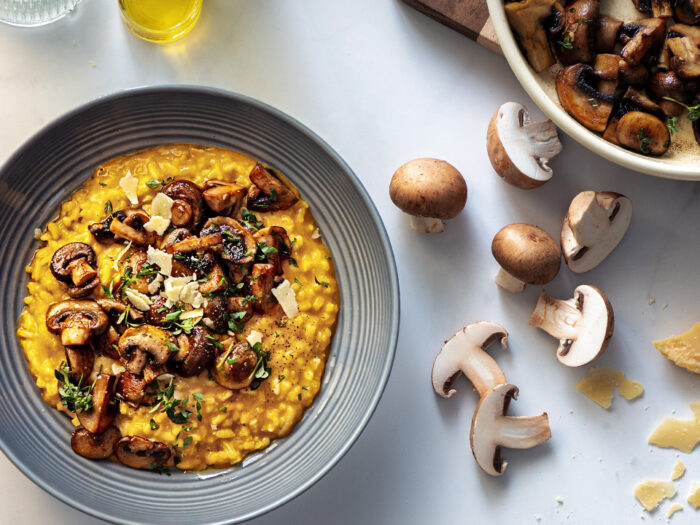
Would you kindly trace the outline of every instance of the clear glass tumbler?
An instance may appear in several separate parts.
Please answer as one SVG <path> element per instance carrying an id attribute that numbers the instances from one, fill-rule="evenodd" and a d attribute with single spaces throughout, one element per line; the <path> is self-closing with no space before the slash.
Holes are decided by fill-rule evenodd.
<path id="1" fill-rule="evenodd" d="M 0 21 L 8 24 L 20 26 L 39 26 L 53 22 L 61 18 L 74 9 L 80 0 L 0 0 Z"/>

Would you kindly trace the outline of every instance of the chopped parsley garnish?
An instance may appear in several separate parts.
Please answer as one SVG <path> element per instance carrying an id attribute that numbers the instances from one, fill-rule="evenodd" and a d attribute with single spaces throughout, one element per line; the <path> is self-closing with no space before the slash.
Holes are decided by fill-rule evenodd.
<path id="1" fill-rule="evenodd" d="M 183 442 L 183 449 L 190 445 L 192 443 L 193 439 L 193 437 L 191 436 L 189 436 L 185 438 Z"/>
<path id="2" fill-rule="evenodd" d="M 146 263 L 141 268 L 137 273 L 135 278 L 148 278 L 149 282 L 153 280 L 159 273 L 158 268 L 154 265 Z"/>
<path id="3" fill-rule="evenodd" d="M 284 374 L 282 374 L 278 376 L 279 381 L 283 381 L 286 377 L 286 375 Z"/>
<path id="4" fill-rule="evenodd" d="M 153 462 L 148 468 L 153 471 L 157 472 L 159 475 L 166 474 L 167 476 L 171 476 L 171 474 L 168 468 L 160 464 L 161 463 Z"/>
<path id="5" fill-rule="evenodd" d="M 156 179 L 151 179 L 146 182 L 147 187 L 151 189 L 155 189 L 159 187 L 161 185 L 161 181 L 160 181 Z"/>
<path id="6" fill-rule="evenodd" d="M 211 344 L 212 344 L 217 348 L 221 349 L 223 348 L 223 344 L 222 344 L 214 337 L 210 334 L 205 334 L 205 338 L 209 340 Z"/>
<path id="7" fill-rule="evenodd" d="M 691 121 L 697 121 L 700 117 L 700 103 L 694 106 L 690 106 L 674 98 L 670 97 L 661 97 L 665 100 L 673 102 L 682 106 L 688 110 L 687 118 Z"/>
<path id="8" fill-rule="evenodd" d="M 304 286 L 303 285 L 296 277 L 294 280 L 294 282 L 300 286 Z"/>
<path id="9" fill-rule="evenodd" d="M 269 195 L 272 202 L 277 202 L 278 198 L 278 194 L 277 190 L 273 188 L 271 190 Z"/>
<path id="10" fill-rule="evenodd" d="M 155 381 L 158 390 L 155 394 L 155 404 L 148 413 L 164 412 L 173 423 L 180 424 L 185 424 L 190 415 L 194 413 L 186 408 L 189 397 L 179 400 L 174 398 L 174 385 L 172 377 L 165 389 L 161 389 L 158 381 Z"/>
<path id="11" fill-rule="evenodd" d="M 175 353 L 179 352 L 180 350 L 180 348 L 176 345 L 170 341 L 168 339 L 167 344 L 168 348 L 170 352 Z"/>
<path id="12" fill-rule="evenodd" d="M 262 242 L 257 245 L 262 253 L 267 256 L 269 255 L 278 253 L 278 251 L 276 248 L 268 246 L 265 242 Z"/>
<path id="13" fill-rule="evenodd" d="M 252 348 L 258 357 L 258 359 L 254 368 L 249 377 L 257 379 L 263 380 L 269 377 L 271 369 L 266 366 L 268 361 L 270 358 L 270 351 L 263 351 L 261 347 L 261 343 L 257 342 Z"/>
<path id="14" fill-rule="evenodd" d="M 242 320 L 246 317 L 247 311 L 241 311 L 239 312 L 233 312 L 229 314 L 228 321 L 228 326 L 230 330 L 237 333 L 241 333 L 246 321 Z"/>
<path id="15" fill-rule="evenodd" d="M 66 362 L 61 362 L 59 369 L 54 371 L 54 375 L 58 381 L 63 384 L 57 389 L 63 405 L 69 410 L 73 412 L 85 412 L 91 410 L 93 405 L 92 391 L 95 383 L 88 386 L 82 386 L 83 376 L 76 384 L 72 379 L 70 370 Z"/>
<path id="16" fill-rule="evenodd" d="M 111 202 L 112 201 L 107 201 L 104 207 L 104 212 L 108 217 L 112 217 L 113 213 L 113 206 Z"/>
<path id="17" fill-rule="evenodd" d="M 151 430 L 156 430 L 161 427 L 159 427 L 159 426 L 154 419 L 150 419 L 150 426 Z"/>
<path id="18" fill-rule="evenodd" d="M 309 388 L 308 386 L 304 385 L 302 387 L 303 390 L 308 390 Z"/>
<path id="19" fill-rule="evenodd" d="M 183 312 L 182 308 L 179 308 L 169 313 L 164 317 L 164 321 L 167 323 L 178 321 L 180 316 Z"/>
<path id="20" fill-rule="evenodd" d="M 666 125 L 669 131 L 671 137 L 675 132 L 679 132 L 679 129 L 677 125 L 678 121 L 678 117 L 676 116 L 672 116 L 674 117 L 669 117 L 666 122 Z"/>
<path id="21" fill-rule="evenodd" d="M 323 288 L 328 288 L 329 286 L 329 282 L 319 281 L 317 277 L 314 277 L 315 281 L 316 284 L 325 287 Z"/>
<path id="22" fill-rule="evenodd" d="M 222 233 L 223 237 L 227 240 L 232 243 L 238 243 L 242 240 L 238 237 L 233 234 L 229 231 L 228 231 L 223 230 Z"/>
<path id="23" fill-rule="evenodd" d="M 102 291 L 104 296 L 110 299 L 114 299 L 113 292 L 114 282 L 114 278 L 110 281 L 109 286 L 101 285 Z"/>
<path id="24" fill-rule="evenodd" d="M 227 407 L 219 407 L 219 411 L 223 413 L 226 413 L 227 411 Z"/>
<path id="25" fill-rule="evenodd" d="M 652 141 L 651 137 L 646 136 L 645 130 L 643 128 L 638 131 L 638 139 L 640 143 L 640 149 L 643 154 L 650 154 L 651 152 L 650 145 Z"/>
<path id="26" fill-rule="evenodd" d="M 290 265 L 298 268 L 298 264 L 295 258 L 294 257 L 290 257 L 289 259 L 289 263 Z"/>
<path id="27" fill-rule="evenodd" d="M 297 397 L 300 402 L 302 398 L 302 397 L 301 393 L 299 393 Z"/>
<path id="28" fill-rule="evenodd" d="M 241 222 L 248 228 L 252 230 L 258 231 L 263 227 L 263 223 L 258 220 L 255 214 L 251 213 L 248 209 L 243 209 L 241 213 Z"/>

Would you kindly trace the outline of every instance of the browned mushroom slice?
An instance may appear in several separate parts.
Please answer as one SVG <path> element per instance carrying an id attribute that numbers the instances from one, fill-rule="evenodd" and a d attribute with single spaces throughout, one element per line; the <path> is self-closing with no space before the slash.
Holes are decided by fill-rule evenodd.
<path id="1" fill-rule="evenodd" d="M 127 371 L 120 375 L 117 387 L 117 395 L 132 406 L 137 407 L 143 403 L 147 383 L 141 375 L 133 374 Z"/>
<path id="2" fill-rule="evenodd" d="M 125 213 L 120 210 L 112 213 L 100 222 L 94 223 L 88 226 L 89 231 L 98 242 L 102 243 L 106 243 L 114 241 L 114 235 L 110 229 L 113 218 L 117 217 L 118 219 L 123 221 L 126 217 Z"/>
<path id="3" fill-rule="evenodd" d="M 112 423 L 117 413 L 117 403 L 113 400 L 112 395 L 116 379 L 115 376 L 100 373 L 96 378 L 92 392 L 92 406 L 91 410 L 84 412 L 78 412 L 77 416 L 82 426 L 90 432 L 94 434 L 100 434 L 106 430 Z"/>
<path id="4" fill-rule="evenodd" d="M 298 197 L 280 180 L 280 178 L 274 175 L 271 169 L 265 167 L 258 162 L 250 173 L 250 179 L 253 184 L 249 188 L 247 198 L 247 206 L 251 209 L 257 211 L 275 211 L 287 209 L 292 206 L 298 201 Z"/>
<path id="5" fill-rule="evenodd" d="M 619 59 L 619 74 L 618 79 L 620 84 L 625 85 L 636 85 L 641 86 L 647 84 L 650 75 L 649 70 L 646 65 L 642 64 L 632 66 L 622 59 Z"/>
<path id="6" fill-rule="evenodd" d="M 684 36 L 684 37 L 667 38 L 666 44 L 671 55 L 670 60 L 670 65 L 673 71 L 682 79 L 692 79 L 700 77 L 700 49 L 697 47 L 700 42 Z"/>
<path id="7" fill-rule="evenodd" d="M 676 0 L 674 10 L 675 18 L 684 24 L 693 25 L 700 23 L 700 5 L 697 0 Z"/>
<path id="8" fill-rule="evenodd" d="M 621 145 L 617 136 L 618 125 L 621 118 L 627 113 L 634 111 L 638 111 L 651 114 L 664 121 L 666 118 L 664 113 L 660 106 L 650 99 L 645 93 L 630 86 L 627 90 L 622 98 L 615 106 L 614 110 L 603 135 L 603 138 L 617 145 Z"/>
<path id="9" fill-rule="evenodd" d="M 623 22 L 615 18 L 604 15 L 598 17 L 596 24 L 596 35 L 595 39 L 596 51 L 599 53 L 612 53 L 614 52 L 619 32 L 622 26 Z"/>
<path id="10" fill-rule="evenodd" d="M 226 289 L 228 285 L 228 282 L 222 264 L 215 262 L 210 269 L 207 280 L 200 284 L 199 291 L 203 294 L 210 294 L 222 291 Z"/>
<path id="11" fill-rule="evenodd" d="M 201 190 L 195 183 L 187 180 L 177 180 L 170 183 L 163 188 L 162 193 L 174 200 L 171 211 L 171 224 L 175 227 L 182 227 L 194 232 L 200 227 L 204 217 L 204 209 Z"/>
<path id="12" fill-rule="evenodd" d="M 669 131 L 664 122 L 655 116 L 650 114 L 637 111 L 632 111 L 625 114 L 620 120 L 617 126 L 617 138 L 619 143 L 641 153 L 649 155 L 662 155 L 667 151 L 670 144 L 670 136 Z"/>
<path id="13" fill-rule="evenodd" d="M 210 180 L 205 184 L 205 188 L 202 194 L 205 201 L 209 208 L 219 215 L 233 215 L 237 213 L 241 205 L 247 189 L 232 182 L 225 182 L 214 180 Z"/>
<path id="14" fill-rule="evenodd" d="M 651 0 L 651 5 L 652 13 L 653 17 L 658 18 L 669 18 L 673 16 L 673 8 L 671 0 Z"/>
<path id="15" fill-rule="evenodd" d="M 594 68 L 594 73 L 599 80 L 597 90 L 606 95 L 613 97 L 618 84 L 619 70 L 620 59 L 618 55 L 610 54 L 598 54 L 595 59 Z"/>
<path id="16" fill-rule="evenodd" d="M 521 1 L 506 3 L 505 8 L 506 14 L 511 25 L 517 36 L 529 63 L 536 72 L 541 72 L 555 63 L 545 31 L 544 22 L 552 13 L 552 9 L 555 4 L 555 0 L 521 0 Z"/>
<path id="17" fill-rule="evenodd" d="M 167 465 L 172 455 L 169 447 L 163 443 L 150 440 L 137 436 L 128 436 L 120 439 L 116 444 L 114 450 L 116 458 L 123 464 L 129 467 L 139 469 L 153 469 L 158 467 L 162 467 Z"/>
<path id="18" fill-rule="evenodd" d="M 661 44 L 664 38 L 666 29 L 666 25 L 664 19 L 654 18 L 649 18 L 636 21 L 623 25 L 621 31 L 625 38 L 626 42 L 619 55 L 628 63 L 633 66 L 639 64 L 646 55 L 656 46 Z"/>
<path id="19" fill-rule="evenodd" d="M 102 297 L 95 300 L 105 312 L 109 315 L 113 322 L 116 322 L 126 310 L 127 303 L 118 300 L 105 297 Z M 144 315 L 135 308 L 130 308 L 128 314 L 129 320 L 136 323 L 140 323 L 144 322 Z"/>
<path id="20" fill-rule="evenodd" d="M 71 437 L 71 446 L 74 452 L 79 455 L 89 459 L 108 459 L 114 452 L 114 446 L 121 437 L 120 431 L 114 426 L 110 426 L 103 432 L 99 434 L 94 434 L 83 428 L 77 428 L 73 433 Z"/>
<path id="21" fill-rule="evenodd" d="M 96 302 L 87 300 L 67 300 L 51 305 L 47 312 L 46 325 L 50 332 L 61 335 L 61 341 L 64 346 L 78 346 L 88 344 L 94 335 L 99 335 L 107 329 L 108 316 Z"/>
<path id="22" fill-rule="evenodd" d="M 115 213 L 110 225 L 110 230 L 116 238 L 120 238 L 141 246 L 146 246 L 154 243 L 156 238 L 155 232 L 147 232 L 144 228 L 144 224 L 150 220 L 150 216 L 145 211 L 138 209 L 125 210 L 120 214 Z"/>
<path id="23" fill-rule="evenodd" d="M 235 319 L 236 322 L 240 327 L 253 317 L 253 310 L 252 303 L 244 297 L 236 296 L 231 296 L 226 298 L 226 307 L 229 313 L 229 315 L 236 314 Z"/>
<path id="24" fill-rule="evenodd" d="M 595 21 L 599 15 L 599 0 L 576 0 L 566 6 L 566 25 L 560 36 L 559 45 L 556 46 L 557 55 L 565 66 L 580 63 L 592 63 L 595 57 L 595 45 L 596 28 Z"/>
<path id="25" fill-rule="evenodd" d="M 214 295 L 209 297 L 203 309 L 204 315 L 204 322 L 213 330 L 217 332 L 222 332 L 227 329 L 228 311 L 226 307 L 226 301 L 224 297 L 220 295 Z"/>
<path id="26" fill-rule="evenodd" d="M 254 298 L 253 305 L 254 310 L 260 313 L 266 313 L 272 309 L 277 303 L 271 292 L 274 284 L 275 266 L 271 264 L 255 263 L 251 273 L 251 281 L 250 286 L 251 290 L 251 294 Z"/>
<path id="27" fill-rule="evenodd" d="M 170 338 L 168 332 L 156 327 L 149 325 L 144 325 L 137 327 L 130 327 L 121 335 L 118 346 L 120 354 L 127 360 L 125 364 L 127 371 L 136 374 L 140 373 L 146 365 L 156 366 L 164 364 L 170 356 L 170 347 L 169 349 Z"/>
<path id="28" fill-rule="evenodd" d="M 78 380 L 86 383 L 88 378 L 92 372 L 94 364 L 94 353 L 91 347 L 87 345 L 81 346 L 66 346 L 65 348 L 66 358 L 73 376 Z"/>
<path id="29" fill-rule="evenodd" d="M 647 15 L 651 14 L 652 10 L 651 4 L 651 0 L 632 0 L 635 7 L 639 12 Z"/>
<path id="30" fill-rule="evenodd" d="M 180 351 L 172 358 L 176 360 L 176 371 L 183 377 L 192 377 L 198 375 L 204 370 L 210 366 L 215 357 L 215 347 L 211 340 L 207 338 L 208 332 L 204 329 L 199 327 L 195 327 L 192 334 L 189 338 L 186 336 L 178 339 Z"/>
<path id="31" fill-rule="evenodd" d="M 556 88 L 562 107 L 578 121 L 589 129 L 600 132 L 604 131 L 613 106 L 613 97 L 602 93 L 596 89 L 598 81 L 591 66 L 584 64 L 576 64 L 565 68 L 558 73 L 556 80 Z"/>
<path id="32" fill-rule="evenodd" d="M 100 283 L 96 268 L 96 258 L 94 250 L 87 244 L 79 242 L 73 242 L 60 247 L 53 255 L 50 265 L 51 271 L 55 278 L 69 286 L 68 294 L 72 297 L 79 298 L 89 295 Z"/>
<path id="33" fill-rule="evenodd" d="M 120 360 L 118 349 L 118 343 L 120 335 L 116 328 L 110 324 L 106 330 L 101 334 L 93 338 L 93 345 L 95 352 L 99 355 L 105 356 L 115 360 Z"/>
<path id="34" fill-rule="evenodd" d="M 242 342 L 237 344 L 235 338 L 230 338 L 222 342 L 223 348 L 214 365 L 210 368 L 210 372 L 215 381 L 222 386 L 234 390 L 248 387 L 254 379 L 253 375 L 258 359 L 257 354 L 252 350 L 247 342 Z"/>
<path id="35" fill-rule="evenodd" d="M 265 257 L 267 261 L 275 266 L 276 273 L 282 274 L 282 261 L 290 258 L 291 254 L 291 243 L 285 229 L 278 226 L 270 226 L 257 231 L 254 237 L 259 249 Z"/>
<path id="36" fill-rule="evenodd" d="M 253 261 L 256 248 L 256 243 L 252 234 L 237 221 L 228 217 L 214 217 L 206 222 L 200 234 L 203 237 L 219 234 L 222 238 L 221 246 L 215 249 L 224 260 L 237 264 L 248 264 Z"/>
<path id="37" fill-rule="evenodd" d="M 683 106 L 679 104 L 666 99 L 670 98 L 686 104 L 690 102 L 691 98 L 686 90 L 685 83 L 672 71 L 664 72 L 660 71 L 652 77 L 648 87 L 650 94 L 654 97 L 659 100 L 659 105 L 666 115 L 673 116 L 679 116 L 684 110 Z"/>

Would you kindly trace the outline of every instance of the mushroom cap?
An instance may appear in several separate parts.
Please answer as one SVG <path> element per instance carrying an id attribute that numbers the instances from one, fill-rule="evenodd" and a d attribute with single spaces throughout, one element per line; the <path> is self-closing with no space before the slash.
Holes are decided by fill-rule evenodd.
<path id="1" fill-rule="evenodd" d="M 102 434 L 94 434 L 83 428 L 77 428 L 73 433 L 71 437 L 71 446 L 75 453 L 89 459 L 107 459 L 113 454 L 115 444 L 121 437 L 120 431 L 115 426 L 110 426 Z"/>
<path id="2" fill-rule="evenodd" d="M 581 285 L 574 289 L 574 298 L 570 301 L 575 301 L 581 312 L 581 316 L 576 325 L 580 335 L 566 348 L 566 342 L 561 342 L 557 351 L 557 358 L 562 364 L 572 367 L 580 366 L 590 363 L 602 354 L 607 347 L 614 331 L 614 312 L 611 304 L 603 292 L 594 286 L 586 285 Z"/>
<path id="3" fill-rule="evenodd" d="M 445 343 L 436 357 L 432 370 L 432 384 L 435 392 L 439 395 L 448 399 L 457 391 L 451 388 L 455 380 L 465 371 L 474 384 L 478 391 L 483 390 L 483 384 L 491 388 L 497 384 L 506 382 L 505 376 L 496 363 L 484 350 L 499 338 L 503 347 L 507 345 L 508 332 L 499 324 L 491 322 L 480 321 L 469 325 L 460 330 Z"/>
<path id="4" fill-rule="evenodd" d="M 71 283 L 71 269 L 69 266 L 77 260 L 82 258 L 89 266 L 94 266 L 96 261 L 95 251 L 89 245 L 81 242 L 72 242 L 63 246 L 54 252 L 50 265 L 50 269 L 55 278 L 60 281 Z"/>
<path id="5" fill-rule="evenodd" d="M 548 165 L 548 161 L 562 150 L 554 124 L 549 120 L 538 123 L 532 123 L 527 108 L 521 104 L 513 102 L 507 102 L 500 107 L 491 119 L 487 133 L 487 149 L 489 158 L 494 169 L 505 181 L 523 189 L 530 189 L 538 187 L 547 182 L 552 176 L 552 170 Z"/>
<path id="6" fill-rule="evenodd" d="M 126 364 L 128 371 L 132 373 L 139 373 L 147 363 L 151 365 L 156 366 L 164 364 L 170 356 L 170 349 L 167 343 L 171 342 L 169 333 L 157 327 L 146 324 L 140 326 L 127 328 L 121 336 L 118 345 L 120 354 L 129 360 Z"/>
<path id="7" fill-rule="evenodd" d="M 467 186 L 464 179 L 457 169 L 445 161 L 432 158 L 420 158 L 408 162 L 399 167 L 392 177 L 390 185 L 390 197 L 396 206 L 409 215 L 444 220 L 452 219 L 461 212 L 467 201 Z"/>
<path id="8" fill-rule="evenodd" d="M 662 155 L 668 150 L 670 143 L 670 133 L 664 121 L 653 115 L 645 112 L 637 111 L 630 111 L 621 117 L 617 125 L 616 137 L 619 143 L 641 153 L 656 156 Z"/>
<path id="9" fill-rule="evenodd" d="M 178 360 L 177 371 L 183 377 L 192 377 L 200 374 L 202 371 L 210 366 L 215 358 L 215 348 L 211 341 L 207 337 L 208 331 L 200 327 L 195 327 L 192 336 L 188 338 L 188 352 Z"/>
<path id="10" fill-rule="evenodd" d="M 246 188 L 234 183 L 215 180 L 210 180 L 206 182 L 204 191 L 202 193 L 203 198 L 209 208 L 213 211 L 218 214 L 225 211 L 229 211 L 233 208 L 235 209 L 246 194 Z"/>
<path id="11" fill-rule="evenodd" d="M 589 190 L 580 193 L 573 199 L 563 223 L 560 240 L 565 262 L 574 273 L 581 273 L 591 270 L 601 263 L 617 246 L 627 231 L 632 217 L 632 202 L 623 195 L 612 192 L 597 192 Z"/>
<path id="12" fill-rule="evenodd" d="M 172 453 L 169 447 L 163 443 L 154 441 L 137 436 L 127 436 L 122 438 L 115 444 L 114 449 L 115 456 L 123 464 L 132 468 L 141 469 L 152 469 L 154 465 L 165 466 L 171 458 Z"/>
<path id="13" fill-rule="evenodd" d="M 554 279 L 559 271 L 561 260 L 561 253 L 558 245 L 550 235 L 536 226 L 522 223 L 513 223 L 502 228 L 495 236 L 492 242 L 492 254 L 502 268 L 516 278 L 528 284 L 537 285 L 544 285 Z"/>
<path id="14" fill-rule="evenodd" d="M 98 335 L 106 330 L 108 323 L 108 316 L 104 311 L 95 301 L 87 300 L 66 300 L 49 306 L 46 316 L 46 325 L 50 332 L 62 335 L 62 344 L 85 345 L 93 335 Z M 70 337 L 63 335 L 66 330 L 71 332 Z"/>
<path id="15" fill-rule="evenodd" d="M 249 386 L 253 380 L 253 372 L 258 360 L 257 354 L 252 350 L 247 342 L 243 342 L 236 344 L 235 338 L 230 338 L 222 342 L 223 350 L 216 360 L 215 365 L 210 368 L 210 372 L 215 381 L 222 386 L 234 390 L 245 388 Z"/>
<path id="16" fill-rule="evenodd" d="M 217 233 L 221 233 L 221 240 L 218 246 L 215 248 L 223 259 L 238 264 L 248 264 L 253 261 L 256 249 L 256 241 L 252 234 L 240 223 L 233 218 L 217 216 L 208 220 L 204 225 L 200 233 L 200 238 L 204 239 L 215 236 Z"/>
<path id="17" fill-rule="evenodd" d="M 193 231 L 199 228 L 204 217 L 204 209 L 201 189 L 194 182 L 187 180 L 175 180 L 166 185 L 161 192 L 173 199 L 171 223 L 176 227 L 183 227 Z"/>

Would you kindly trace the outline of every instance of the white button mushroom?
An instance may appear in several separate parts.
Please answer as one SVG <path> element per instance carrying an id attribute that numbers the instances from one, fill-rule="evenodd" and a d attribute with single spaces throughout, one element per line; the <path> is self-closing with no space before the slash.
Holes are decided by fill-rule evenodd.
<path id="1" fill-rule="evenodd" d="M 506 383 L 506 379 L 502 371 L 496 362 L 485 350 L 494 342 L 500 339 L 502 346 L 506 348 L 508 335 L 505 329 L 501 325 L 491 322 L 478 322 L 469 325 L 458 332 L 445 343 L 435 359 L 432 371 L 432 383 L 436 393 L 445 398 L 451 397 L 456 392 L 451 387 L 453 383 L 463 372 L 472 383 L 480 396 L 490 389 L 497 385 Z"/>
<path id="2" fill-rule="evenodd" d="M 499 264 L 501 268 L 495 279 L 496 284 L 511 292 L 521 292 L 526 284 L 543 285 L 548 283 L 555 278 L 559 270 L 561 261 L 561 253 L 557 244 L 551 236 L 541 229 L 532 225 L 520 223 L 515 223 L 504 227 L 495 236 L 492 242 L 492 254 Z"/>
<path id="3" fill-rule="evenodd" d="M 538 416 L 526 417 L 512 417 L 506 415 L 508 410 L 511 399 L 517 399 L 518 388 L 510 384 L 502 384 L 493 388 L 482 397 L 473 416 L 470 435 L 471 448 L 477 464 L 488 474 L 494 476 L 499 476 L 505 472 L 508 463 L 501 457 L 501 447 L 516 449 L 532 448 L 550 439 L 551 433 L 546 412 Z"/>
<path id="4" fill-rule="evenodd" d="M 551 179 L 553 172 L 547 163 L 562 150 L 556 128 L 550 120 L 539 122 L 532 122 L 528 111 L 523 105 L 513 102 L 508 102 L 500 107 L 490 122 L 487 133 L 487 149 L 489 158 L 494 169 L 504 181 L 523 189 L 532 189 L 540 186 Z"/>
<path id="5" fill-rule="evenodd" d="M 611 305 L 606 296 L 597 288 L 587 285 L 580 285 L 574 291 L 574 297 L 567 300 L 556 300 L 543 291 L 540 296 L 529 322 L 530 326 L 538 327 L 560 341 L 557 351 L 558 361 L 567 366 L 576 367 L 590 363 L 605 351 L 613 334 L 614 324 L 614 313 Z"/>
<path id="6" fill-rule="evenodd" d="M 632 214 L 632 204 L 628 198 L 618 193 L 608 192 L 583 191 L 573 199 L 563 223 L 561 234 L 561 245 L 565 261 L 570 269 L 576 273 L 586 272 L 596 267 L 614 250 L 628 229 Z"/>
<path id="7" fill-rule="evenodd" d="M 390 196 L 394 204 L 411 217 L 411 226 L 414 230 L 426 233 L 438 233 L 444 231 L 445 226 L 443 221 L 453 218 L 460 213 L 466 204 L 467 196 L 467 186 L 465 180 L 456 168 L 444 161 L 431 158 L 420 158 L 405 163 L 394 173 L 390 185 Z"/>

